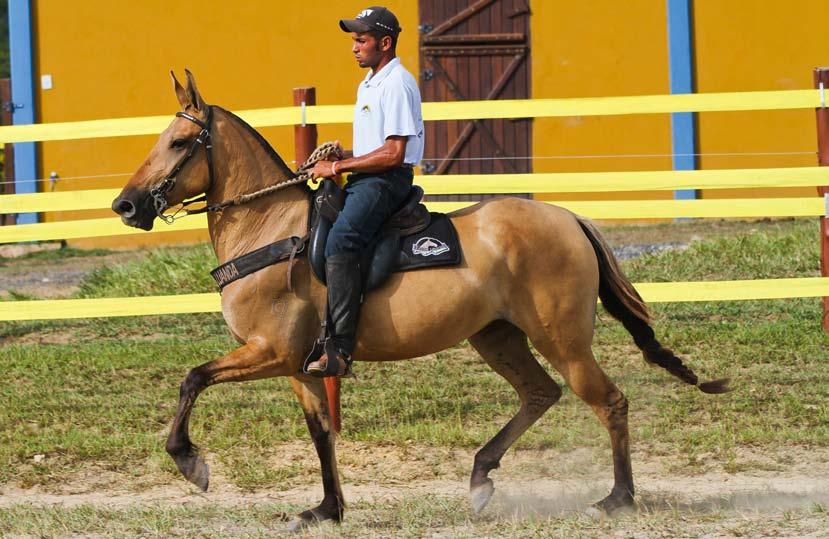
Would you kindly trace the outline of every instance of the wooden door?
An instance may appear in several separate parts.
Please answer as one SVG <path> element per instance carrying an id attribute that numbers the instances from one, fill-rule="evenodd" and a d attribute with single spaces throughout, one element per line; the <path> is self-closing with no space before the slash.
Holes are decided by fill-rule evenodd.
<path id="1" fill-rule="evenodd" d="M 420 36 L 420 89 L 424 101 L 496 100 L 530 98 L 529 29 L 530 8 L 527 0 L 419 0 Z M 428 174 L 508 173 L 531 172 L 531 119 L 486 120 L 427 122 L 423 166 L 423 171 Z"/>

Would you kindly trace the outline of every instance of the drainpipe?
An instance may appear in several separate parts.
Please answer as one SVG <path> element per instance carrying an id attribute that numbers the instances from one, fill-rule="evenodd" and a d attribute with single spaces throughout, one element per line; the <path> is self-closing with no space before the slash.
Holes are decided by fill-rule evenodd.
<path id="1" fill-rule="evenodd" d="M 33 66 L 31 0 L 8 0 L 9 35 L 11 70 L 11 102 L 2 104 L 12 110 L 12 120 L 14 125 L 35 123 L 34 80 Z M 16 194 L 37 192 L 37 148 L 34 142 L 14 143 L 14 177 Z M 17 224 L 29 224 L 38 222 L 38 215 L 34 213 L 17 214 Z"/>
<path id="2" fill-rule="evenodd" d="M 671 94 L 694 93 L 693 54 L 691 4 L 692 0 L 667 0 L 670 88 Z M 697 163 L 696 154 L 697 150 L 696 113 L 671 113 L 673 170 L 695 170 Z M 674 190 L 674 199 L 699 199 L 699 190 Z"/>

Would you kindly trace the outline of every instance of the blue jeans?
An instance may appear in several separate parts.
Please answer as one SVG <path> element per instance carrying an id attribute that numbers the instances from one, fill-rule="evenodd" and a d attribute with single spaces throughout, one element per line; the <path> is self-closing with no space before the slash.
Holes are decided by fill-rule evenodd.
<path id="1" fill-rule="evenodd" d="M 345 188 L 346 195 L 344 207 L 332 227 L 328 237 L 325 249 L 325 257 L 346 253 L 361 254 L 370 241 L 374 238 L 382 225 L 406 199 L 412 186 L 413 173 L 411 168 L 403 167 L 379 174 L 352 174 Z"/>

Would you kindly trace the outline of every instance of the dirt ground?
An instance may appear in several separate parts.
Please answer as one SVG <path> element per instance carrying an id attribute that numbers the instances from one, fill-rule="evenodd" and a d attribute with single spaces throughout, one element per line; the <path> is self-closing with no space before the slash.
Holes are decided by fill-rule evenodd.
<path id="1" fill-rule="evenodd" d="M 36 258 L 27 258 L 22 255 L 44 251 L 53 251 L 61 248 L 59 243 L 16 245 L 0 246 L 0 257 L 4 257 L 4 261 L 0 262 L 0 298 L 9 296 L 12 292 L 41 299 L 58 299 L 68 297 L 77 292 L 79 285 L 85 276 L 97 268 L 116 264 L 144 256 L 140 251 L 126 251 L 94 256 L 87 256 L 51 259 L 47 261 Z"/>
<path id="2" fill-rule="evenodd" d="M 765 448 L 740 453 L 738 460 L 762 464 L 750 472 L 727 473 L 713 458 L 710 466 L 691 476 L 668 471 L 674 458 L 655 457 L 634 453 L 634 472 L 638 487 L 636 516 L 616 525 L 622 537 L 664 535 L 647 533 L 648 519 L 666 515 L 689 521 L 688 536 L 709 537 L 752 536 L 738 530 L 761 530 L 763 536 L 792 537 L 829 537 L 829 519 L 824 508 L 829 504 L 829 451 L 784 451 Z M 210 490 L 203 494 L 181 478 L 169 476 L 146 478 L 129 477 L 90 467 L 52 488 L 21 489 L 11 485 L 0 485 L 0 509 L 26 503 L 37 507 L 68 508 L 87 506 L 122 510 L 140 508 L 177 507 L 245 507 L 284 503 L 311 507 L 320 501 L 322 492 L 317 463 L 309 442 L 287 442 L 279 445 L 279 459 L 300 465 L 307 473 L 287 481 L 286 485 L 263 491 L 242 491 L 228 480 L 234 471 L 222 468 L 219 455 L 207 454 L 212 474 Z M 601 451 L 579 450 L 567 453 L 527 450 L 508 453 L 502 461 L 503 468 L 492 473 L 497 491 L 482 515 L 511 521 L 547 519 L 576 514 L 590 514 L 589 505 L 607 494 L 613 477 L 608 455 Z M 474 451 L 411 445 L 399 447 L 344 441 L 338 447 L 346 499 L 352 509 L 345 517 L 362 518 L 371 507 L 408 497 L 425 496 L 464 500 Z M 477 536 L 474 520 L 465 525 L 446 530 L 447 536 Z M 797 513 L 797 527 L 790 526 Z"/>
<path id="3" fill-rule="evenodd" d="M 657 496 L 673 502 L 701 508 L 767 509 L 799 507 L 813 503 L 829 504 L 829 450 L 786 450 L 784 456 L 771 449 L 741 452 L 740 461 L 764 464 L 749 472 L 728 473 L 714 462 L 708 468 L 692 475 L 683 475 L 668 470 L 676 459 L 635 454 L 634 448 L 633 462 L 638 494 L 645 504 L 654 503 Z M 207 503 L 225 505 L 271 502 L 317 503 L 323 491 L 318 473 L 319 464 L 310 440 L 283 442 L 278 445 L 279 460 L 299 465 L 308 472 L 285 481 L 285 487 L 277 490 L 251 491 L 239 489 L 230 481 L 233 471 L 222 466 L 219 454 L 205 453 L 211 469 L 210 489 L 204 494 L 179 476 L 135 477 L 109 472 L 91 464 L 82 471 L 53 486 L 22 489 L 12 485 L 0 485 L 0 507 L 21 503 L 72 506 L 87 504 L 100 504 L 115 507 L 154 503 Z M 403 493 L 466 496 L 474 451 L 418 445 L 390 446 L 340 440 L 337 445 L 339 467 L 347 500 L 377 502 Z M 612 484 L 612 470 L 609 453 L 584 449 L 563 453 L 552 450 L 513 450 L 502 459 L 502 469 L 491 472 L 499 495 L 493 501 L 511 502 L 535 513 L 546 514 L 582 509 L 607 494 Z M 783 466 L 779 461 L 794 462 Z"/>

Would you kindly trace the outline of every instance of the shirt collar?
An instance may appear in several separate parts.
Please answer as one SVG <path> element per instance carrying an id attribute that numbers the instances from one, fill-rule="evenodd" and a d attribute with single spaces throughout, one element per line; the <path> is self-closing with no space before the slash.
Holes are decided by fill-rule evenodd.
<path id="1" fill-rule="evenodd" d="M 364 79 L 364 84 L 367 86 L 378 87 L 383 81 L 396 67 L 400 65 L 400 58 L 395 57 L 373 76 L 374 71 L 370 70 Z"/>

